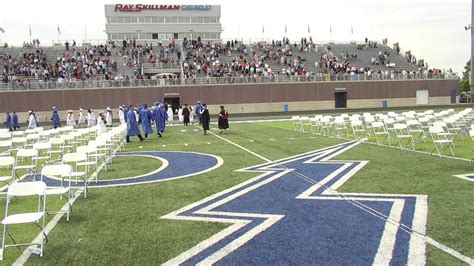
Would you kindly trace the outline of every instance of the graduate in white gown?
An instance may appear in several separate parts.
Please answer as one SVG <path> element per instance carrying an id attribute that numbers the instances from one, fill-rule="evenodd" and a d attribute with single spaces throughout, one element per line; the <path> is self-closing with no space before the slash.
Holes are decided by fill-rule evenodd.
<path id="1" fill-rule="evenodd" d="M 73 113 L 73 111 L 71 110 L 66 111 L 68 112 L 67 116 L 66 123 L 67 126 L 71 126 L 74 127 L 76 125 Z"/>
<path id="2" fill-rule="evenodd" d="M 125 112 L 124 114 L 123 106 L 119 106 L 119 116 L 120 124 L 127 124 L 127 123 L 125 119 Z"/>
<path id="3" fill-rule="evenodd" d="M 182 114 L 183 109 L 180 105 L 178 111 L 178 119 L 181 124 L 184 120 L 184 118 Z"/>
<path id="4" fill-rule="evenodd" d="M 107 128 L 105 122 L 105 116 L 102 112 L 100 113 L 99 113 L 97 121 L 97 136 L 99 136 L 105 133 L 107 133 Z"/>
<path id="5" fill-rule="evenodd" d="M 85 127 L 86 121 L 85 122 L 85 117 L 83 111 L 83 109 L 81 108 L 79 109 L 79 113 L 78 124 L 80 128 Z"/>
<path id="6" fill-rule="evenodd" d="M 107 107 L 107 111 L 105 116 L 106 126 L 108 127 L 112 127 L 112 123 L 113 119 L 112 111 L 110 107 Z"/>
<path id="7" fill-rule="evenodd" d="M 188 106 L 189 112 L 190 110 L 189 122 L 192 124 L 194 124 L 194 111 L 192 107 L 193 106 Z"/>
<path id="8" fill-rule="evenodd" d="M 88 109 L 87 119 L 88 127 L 91 127 L 96 125 L 96 117 L 94 113 L 91 109 Z"/>
<path id="9" fill-rule="evenodd" d="M 173 110 L 171 106 L 172 105 L 167 105 L 168 107 L 167 111 L 168 119 L 169 124 L 171 124 L 173 120 Z"/>
<path id="10" fill-rule="evenodd" d="M 35 114 L 32 109 L 31 111 L 30 109 L 29 113 L 28 122 L 28 128 L 26 129 L 33 129 L 37 127 L 37 123 Z"/>

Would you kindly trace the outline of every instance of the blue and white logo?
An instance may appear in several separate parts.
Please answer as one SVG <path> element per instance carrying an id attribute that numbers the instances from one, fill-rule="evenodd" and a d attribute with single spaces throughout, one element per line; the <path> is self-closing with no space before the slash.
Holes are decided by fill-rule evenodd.
<path id="1" fill-rule="evenodd" d="M 230 226 L 170 260 L 165 264 L 232 264 L 236 265 L 259 264 L 263 265 L 276 264 L 320 264 L 324 265 L 411 264 L 417 265 L 425 263 L 425 242 L 421 236 L 425 234 L 427 211 L 427 197 L 422 195 L 399 195 L 352 193 L 340 193 L 336 190 L 366 165 L 368 161 L 339 161 L 330 159 L 358 144 L 356 141 L 342 144 L 239 170 L 239 171 L 261 173 L 252 179 L 161 217 L 163 219 L 228 223 Z"/>
<path id="2" fill-rule="evenodd" d="M 219 167 L 223 164 L 223 160 L 218 156 L 194 152 L 166 151 L 145 151 L 141 152 L 129 152 L 117 154 L 120 156 L 124 156 L 128 157 L 133 156 L 149 157 L 161 161 L 161 167 L 154 171 L 143 175 L 131 177 L 105 180 L 100 180 L 100 173 L 98 182 L 92 181 L 88 183 L 88 187 L 100 187 L 123 186 L 159 182 L 173 180 L 197 175 L 211 171 Z M 42 180 L 49 186 L 60 186 L 61 182 L 60 179 L 45 177 Z M 72 186 L 83 186 L 83 182 L 72 182 Z M 22 180 L 25 181 L 31 181 L 34 177 L 28 177 Z"/>

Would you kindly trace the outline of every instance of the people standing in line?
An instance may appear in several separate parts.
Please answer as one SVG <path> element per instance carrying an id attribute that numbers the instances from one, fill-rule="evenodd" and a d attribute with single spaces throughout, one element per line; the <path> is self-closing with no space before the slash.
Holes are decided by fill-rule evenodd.
<path id="1" fill-rule="evenodd" d="M 129 105 L 129 107 L 127 115 L 127 132 L 126 141 L 129 142 L 130 142 L 130 136 L 136 136 L 141 140 L 139 141 L 143 141 L 143 137 L 141 135 L 140 130 L 138 126 L 137 120 L 132 105 Z"/>
<path id="2" fill-rule="evenodd" d="M 112 127 L 113 125 L 113 116 L 112 111 L 110 107 L 107 107 L 107 111 L 105 116 L 106 126 L 108 127 Z"/>
<path id="3" fill-rule="evenodd" d="M 166 110 L 169 124 L 171 124 L 173 122 L 174 118 L 174 114 L 173 109 L 171 105 L 167 104 L 166 106 Z"/>
<path id="4" fill-rule="evenodd" d="M 90 127 L 95 126 L 96 122 L 96 117 L 94 112 L 90 109 L 88 109 L 87 119 L 87 123 L 88 127 Z"/>
<path id="5" fill-rule="evenodd" d="M 191 113 L 189 109 L 187 104 L 186 103 L 183 109 L 182 107 L 182 111 L 183 123 L 186 127 L 189 124 L 190 120 L 190 113 Z"/>
<path id="6" fill-rule="evenodd" d="M 12 120 L 11 116 L 9 112 L 7 112 L 6 115 L 6 121 L 4 123 L 7 129 L 9 129 L 9 131 L 12 131 Z"/>
<path id="7" fill-rule="evenodd" d="M 144 104 L 143 108 L 142 109 L 139 114 L 140 116 L 141 124 L 145 135 L 145 139 L 147 139 L 149 134 L 152 134 L 153 132 L 151 124 L 153 114 L 151 112 L 148 108 L 147 104 Z"/>
<path id="8" fill-rule="evenodd" d="M 79 110 L 78 124 L 80 128 L 85 127 L 86 121 L 85 122 L 85 117 L 83 113 L 83 109 L 81 107 Z"/>
<path id="9" fill-rule="evenodd" d="M 220 111 L 218 115 L 218 126 L 220 130 L 219 134 L 223 134 L 222 133 L 226 134 L 226 130 L 230 127 L 229 126 L 228 120 L 229 116 L 228 112 L 224 109 L 224 106 L 220 106 Z"/>
<path id="10" fill-rule="evenodd" d="M 74 127 L 76 125 L 73 113 L 73 111 L 71 110 L 66 111 L 68 112 L 67 117 L 66 124 L 67 126 L 71 126 Z"/>
<path id="11" fill-rule="evenodd" d="M 15 111 L 13 113 L 12 119 L 13 125 L 13 129 L 14 131 L 19 130 L 20 130 L 19 122 L 18 117 Z"/>
<path id="12" fill-rule="evenodd" d="M 197 105 L 196 103 L 195 110 L 194 110 L 196 117 L 195 115 L 195 119 L 199 122 L 197 123 L 201 124 L 201 112 L 202 106 L 200 101 L 197 101 Z"/>
<path id="13" fill-rule="evenodd" d="M 97 119 L 97 136 L 99 136 L 103 134 L 107 133 L 107 129 L 105 121 L 106 118 L 103 112 L 100 112 Z"/>
<path id="14" fill-rule="evenodd" d="M 124 109 L 124 106 L 119 106 L 119 116 L 120 124 L 126 124 L 125 115 L 125 113 L 123 109 Z"/>
<path id="15" fill-rule="evenodd" d="M 27 129 L 33 129 L 37 127 L 37 122 L 35 114 L 33 110 L 29 110 L 29 116 L 27 121 L 28 125 Z"/>
<path id="16" fill-rule="evenodd" d="M 210 124 L 210 115 L 206 104 L 203 104 L 200 112 L 202 127 L 205 135 L 207 134 L 206 132 L 211 129 L 210 128 L 209 126 Z"/>
<path id="17" fill-rule="evenodd" d="M 60 122 L 60 120 L 58 112 L 56 107 L 53 107 L 53 111 L 51 119 L 53 128 L 55 129 L 59 127 L 61 127 Z"/>

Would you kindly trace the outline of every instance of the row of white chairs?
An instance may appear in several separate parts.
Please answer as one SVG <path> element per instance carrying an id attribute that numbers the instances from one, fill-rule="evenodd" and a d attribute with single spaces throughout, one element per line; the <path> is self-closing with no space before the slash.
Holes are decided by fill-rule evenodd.
<path id="1" fill-rule="evenodd" d="M 401 149 L 415 149 L 415 145 L 419 142 L 425 142 L 425 139 L 429 137 L 433 140 L 434 146 L 432 153 L 436 151 L 440 156 L 448 147 L 454 157 L 454 138 L 458 136 L 463 140 L 465 135 L 469 135 L 470 125 L 474 118 L 474 115 L 471 108 L 467 108 L 457 114 L 454 109 L 449 109 L 438 112 L 430 110 L 420 113 L 413 111 L 398 114 L 394 112 L 371 114 L 372 113 L 354 114 L 350 115 L 346 114 L 341 114 L 337 116 L 321 115 L 317 115 L 313 117 L 306 117 L 292 116 L 293 130 L 301 132 L 306 132 L 328 136 L 343 137 L 353 137 L 357 139 L 367 138 L 373 136 L 378 145 L 385 144 L 391 145 L 393 139 L 397 140 L 395 145 Z"/>
<path id="2" fill-rule="evenodd" d="M 72 147 L 68 147 L 67 151 L 60 159 L 59 164 L 46 164 L 41 170 L 40 181 L 20 182 L 15 182 L 15 171 L 21 169 L 27 169 L 30 173 L 35 174 L 36 164 L 40 157 L 40 153 L 37 149 L 39 144 L 49 148 L 52 142 L 44 142 L 36 143 L 32 149 L 21 149 L 17 151 L 16 158 L 11 156 L 0 157 L 0 167 L 8 167 L 12 169 L 11 176 L 0 177 L 0 181 L 9 183 L 7 194 L 5 217 L 2 221 L 3 229 L 2 247 L 0 251 L 0 258 L 3 259 L 4 251 L 5 247 L 24 245 L 39 245 L 40 255 L 42 257 L 44 243 L 48 241 L 44 231 L 46 213 L 62 213 L 66 214 L 66 219 L 69 220 L 72 209 L 71 201 L 73 194 L 71 187 L 71 182 L 80 180 L 83 184 L 84 197 L 87 197 L 87 186 L 90 179 L 88 173 L 91 167 L 98 168 L 98 158 L 103 158 L 105 165 L 110 162 L 116 151 L 122 149 L 125 144 L 126 126 L 120 126 L 113 128 L 108 132 L 95 137 L 86 138 L 83 142 L 75 143 Z M 38 226 L 43 237 L 36 243 L 18 244 L 6 227 L 13 224 L 26 224 L 32 223 Z M 10 214 L 10 202 L 15 197 L 20 197 L 22 196 L 38 196 L 37 208 L 36 212 Z M 46 197 L 52 195 L 58 195 L 65 198 L 69 206 L 64 210 L 55 211 L 47 210 Z M 44 177 L 56 179 L 60 180 L 60 186 L 54 187 L 47 187 L 43 181 Z M 11 238 L 14 244 L 10 245 L 5 245 L 5 241 L 7 236 Z M 28 164 L 16 164 L 22 160 L 28 161 Z M 66 134 L 70 135 L 74 135 L 74 130 Z M 29 156 L 29 159 L 21 158 L 21 156 Z M 51 158 L 45 158 L 46 161 Z M 97 174 L 95 178 L 97 183 Z M 45 154 L 49 155 L 48 151 Z"/>

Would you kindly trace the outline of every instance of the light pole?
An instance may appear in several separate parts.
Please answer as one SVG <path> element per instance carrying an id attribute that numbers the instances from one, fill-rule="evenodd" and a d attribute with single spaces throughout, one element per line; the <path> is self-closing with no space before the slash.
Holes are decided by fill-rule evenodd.
<path id="1" fill-rule="evenodd" d="M 471 3 L 471 24 L 465 27 L 466 31 L 470 29 L 471 33 L 471 62 L 470 79 L 469 81 L 470 87 L 471 103 L 474 95 L 474 83 L 473 85 L 474 77 L 474 62 L 473 58 L 474 54 L 474 27 L 473 29 L 474 23 L 474 0 L 472 0 Z"/>

